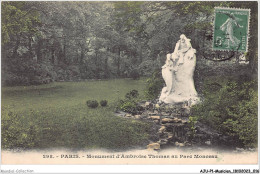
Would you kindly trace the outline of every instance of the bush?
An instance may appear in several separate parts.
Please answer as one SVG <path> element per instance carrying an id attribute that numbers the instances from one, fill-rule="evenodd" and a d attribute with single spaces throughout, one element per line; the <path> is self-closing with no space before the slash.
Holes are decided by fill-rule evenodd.
<path id="1" fill-rule="evenodd" d="M 196 126 L 195 126 L 198 120 L 198 117 L 194 117 L 190 116 L 189 119 L 189 121 L 188 121 L 192 134 L 191 133 L 192 138 L 194 138 L 196 133 Z"/>
<path id="2" fill-rule="evenodd" d="M 138 105 L 138 100 L 139 102 L 138 98 L 139 94 L 137 90 L 132 90 L 125 95 L 125 99 L 124 100 L 120 100 L 118 104 L 117 109 L 133 114 L 137 114 L 141 111 L 142 111 L 143 108 L 139 106 Z"/>
<path id="3" fill-rule="evenodd" d="M 137 114 L 141 112 L 142 110 L 143 112 L 143 109 L 140 105 L 139 107 L 136 101 L 124 101 L 120 106 L 120 110 L 125 111 L 123 112 L 127 112 L 133 114 Z"/>
<path id="4" fill-rule="evenodd" d="M 100 103 L 101 106 L 103 107 L 107 106 L 107 102 L 108 104 L 107 100 L 101 100 Z"/>
<path id="5" fill-rule="evenodd" d="M 133 113 L 135 113 L 136 107 L 136 103 L 132 101 L 125 101 L 125 103 L 124 101 L 120 107 L 120 109 L 126 112 Z"/>
<path id="6" fill-rule="evenodd" d="M 160 70 L 156 70 L 151 77 L 147 79 L 147 88 L 145 92 L 146 98 L 149 100 L 153 100 L 158 98 L 163 87 L 164 83 L 164 81 L 162 77 L 161 72 Z"/>
<path id="7" fill-rule="evenodd" d="M 258 105 L 257 98 L 257 82 L 253 80 L 249 81 L 245 81 L 241 78 L 237 80 L 230 80 L 222 85 L 207 85 L 204 90 L 204 100 L 202 104 L 197 105 L 192 108 L 192 115 L 198 117 L 200 121 L 208 125 L 217 130 L 221 133 L 230 137 L 230 138 L 235 144 L 240 145 L 247 147 L 257 147 L 257 109 Z M 214 86 L 214 93 L 212 90 L 212 86 Z"/>
<path id="8" fill-rule="evenodd" d="M 99 107 L 97 106 L 99 105 L 98 102 L 96 100 L 88 100 L 86 103 L 88 107 L 93 108 Z"/>
<path id="9" fill-rule="evenodd" d="M 33 85 L 46 84 L 56 80 L 57 76 L 56 72 L 54 70 L 52 65 L 48 63 L 44 62 L 37 64 L 31 60 L 27 62 L 26 61 L 20 62 L 20 60 L 15 62 L 15 65 L 13 65 L 12 68 L 6 69 L 3 70 L 3 80 L 2 78 L 3 85 L 9 86 L 20 85 Z M 16 66 L 16 65 L 18 65 L 20 66 Z"/>
<path id="10" fill-rule="evenodd" d="M 130 99 L 136 98 L 140 95 L 139 94 L 137 90 L 133 90 L 129 92 L 125 95 L 125 98 Z"/>
<path id="11" fill-rule="evenodd" d="M 2 135 L 1 139 L 2 143 L 2 147 L 5 149 L 14 148 L 19 148 L 24 149 L 33 148 L 39 145 L 39 137 L 36 135 L 39 133 L 39 129 L 36 124 L 31 121 L 32 120 L 26 120 L 28 121 L 24 122 L 21 121 L 27 118 L 23 115 L 19 115 L 16 113 L 11 111 L 7 111 L 10 109 L 8 108 L 2 108 L 2 121 L 1 126 Z M 30 114 L 26 116 L 30 117 Z"/>

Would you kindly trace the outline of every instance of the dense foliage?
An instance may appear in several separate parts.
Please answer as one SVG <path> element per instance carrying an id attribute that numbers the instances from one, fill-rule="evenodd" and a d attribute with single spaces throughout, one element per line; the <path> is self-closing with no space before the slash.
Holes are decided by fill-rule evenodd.
<path id="1" fill-rule="evenodd" d="M 192 112 L 192 116 L 196 118 L 200 121 L 208 125 L 216 130 L 222 134 L 230 137 L 230 141 L 234 143 L 233 145 L 240 145 L 250 147 L 257 147 L 257 117 L 258 113 L 257 112 L 258 104 L 257 83 L 253 80 L 248 80 L 251 78 L 245 77 L 241 77 L 238 79 L 232 79 L 225 81 L 214 78 L 205 82 L 205 89 L 203 90 L 204 96 L 204 101 L 200 104 L 193 107 Z"/>
<path id="2" fill-rule="evenodd" d="M 146 93 L 146 98 L 149 100 L 153 100 L 158 98 L 160 94 L 162 87 L 163 89 L 164 82 L 162 76 L 161 78 L 161 74 L 159 70 L 156 70 L 152 75 L 152 76 L 147 79 L 147 87 L 146 91 L 145 95 Z"/>
<path id="3" fill-rule="evenodd" d="M 133 114 L 137 114 L 141 112 L 144 109 L 138 105 L 138 102 L 140 102 L 140 99 L 138 98 L 139 94 L 137 90 L 132 90 L 127 93 L 126 92 L 125 99 L 119 101 L 118 104 L 117 109 L 126 112 Z"/>
<path id="4" fill-rule="evenodd" d="M 137 80 L 140 76 L 149 76 L 157 69 L 161 67 L 164 62 L 166 53 L 172 52 L 175 44 L 179 38 L 180 34 L 186 34 L 191 40 L 193 46 L 197 51 L 198 62 L 206 55 L 212 55 L 211 49 L 214 6 L 249 8 L 251 9 L 251 21 L 250 34 L 257 36 L 257 7 L 256 2 L 152 2 L 145 1 L 141 2 L 39 2 L 14 2 L 2 2 L 2 85 L 24 85 L 48 83 L 54 81 L 72 81 L 84 79 L 96 79 L 120 77 L 130 77 Z M 249 51 L 246 55 L 250 63 L 251 68 L 255 73 L 257 69 L 257 37 L 250 37 L 249 44 Z"/>
<path id="5" fill-rule="evenodd" d="M 194 137 L 196 133 L 196 124 L 198 121 L 207 125 L 221 134 L 221 136 L 227 136 L 234 146 L 253 147 L 257 147 L 257 138 L 258 128 L 257 124 L 258 120 L 258 101 L 257 82 L 255 77 L 250 74 L 250 69 L 246 66 L 225 64 L 215 65 L 214 68 L 208 68 L 200 62 L 196 71 L 199 69 L 200 75 L 197 71 L 195 74 L 201 82 L 195 83 L 200 96 L 202 100 L 201 104 L 196 105 L 192 108 L 192 112 L 189 118 L 190 127 Z M 147 80 L 146 93 L 146 98 L 150 100 L 158 99 L 159 96 L 164 83 L 159 72 L 160 71 L 155 71 L 153 75 Z"/>
<path id="6" fill-rule="evenodd" d="M 37 135 L 39 134 L 39 128 L 34 124 L 32 120 L 29 121 L 27 116 L 23 115 L 19 115 L 13 111 L 9 111 L 9 108 L 2 108 L 2 128 L 1 126 L 2 133 L 2 137 L 1 135 L 2 140 L 2 144 L 4 149 L 8 148 L 12 149 L 13 148 L 24 148 L 22 147 L 32 148 L 38 146 L 39 138 Z M 20 126 L 25 122 L 28 122 L 24 126 Z"/>

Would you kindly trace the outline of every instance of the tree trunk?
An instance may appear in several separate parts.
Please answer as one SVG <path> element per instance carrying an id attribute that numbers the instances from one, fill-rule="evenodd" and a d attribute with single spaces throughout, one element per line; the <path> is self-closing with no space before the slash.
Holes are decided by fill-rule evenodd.
<path id="1" fill-rule="evenodd" d="M 143 58 L 142 57 L 142 52 L 143 48 L 142 50 L 142 44 L 140 40 L 139 42 L 140 47 L 139 52 L 139 63 L 142 63 Z"/>
<path id="2" fill-rule="evenodd" d="M 67 59 L 66 58 L 66 37 L 64 37 L 63 44 L 63 59 L 66 64 Z"/>
<path id="3" fill-rule="evenodd" d="M 80 60 L 80 64 L 82 64 L 85 57 L 85 48 L 82 44 L 81 46 L 81 53 Z"/>
<path id="4" fill-rule="evenodd" d="M 108 78 L 109 77 L 108 66 L 108 59 L 106 55 L 105 57 L 104 64 L 105 78 Z"/>
<path id="5" fill-rule="evenodd" d="M 13 50 L 12 58 L 17 58 L 18 56 L 17 50 L 18 50 L 20 43 L 20 35 L 16 35 L 16 43 Z"/>
<path id="6" fill-rule="evenodd" d="M 33 57 L 32 44 L 32 39 L 30 35 L 28 36 L 28 40 L 29 54 L 29 59 L 31 60 Z"/>
<path id="7" fill-rule="evenodd" d="M 249 56 L 249 65 L 251 70 L 253 74 L 257 74 L 258 70 L 258 65 L 257 67 L 258 63 L 258 59 L 254 54 L 251 54 L 250 58 Z"/>
<path id="8" fill-rule="evenodd" d="M 54 66 L 55 63 L 55 51 L 54 44 L 51 49 L 51 59 Z"/>
<path id="9" fill-rule="evenodd" d="M 121 58 L 120 53 L 121 51 L 119 46 L 118 50 L 118 54 L 117 65 L 117 74 L 119 78 L 120 76 L 120 64 Z"/>
<path id="10" fill-rule="evenodd" d="M 100 78 L 99 74 L 100 74 L 99 70 L 98 61 L 98 52 L 99 51 L 95 50 L 95 59 L 96 73 L 96 78 L 99 79 Z"/>
<path id="11" fill-rule="evenodd" d="M 40 38 L 37 45 L 36 54 L 38 63 L 39 62 L 43 61 L 42 60 L 41 47 L 42 49 L 43 40 L 41 39 Z"/>

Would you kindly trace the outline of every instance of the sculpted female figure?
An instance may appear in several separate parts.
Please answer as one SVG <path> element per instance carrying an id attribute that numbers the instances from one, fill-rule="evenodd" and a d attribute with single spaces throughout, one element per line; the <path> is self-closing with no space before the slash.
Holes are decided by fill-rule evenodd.
<path id="1" fill-rule="evenodd" d="M 226 36 L 225 42 L 224 43 L 227 47 L 227 48 L 231 47 L 235 47 L 239 46 L 240 42 L 239 39 L 234 36 L 234 28 L 236 27 L 241 28 L 239 27 L 244 27 L 238 24 L 239 21 L 242 21 L 242 19 L 235 17 L 233 13 L 229 14 L 225 14 L 229 16 L 229 17 L 220 27 L 221 30 L 225 32 Z"/>
<path id="2" fill-rule="evenodd" d="M 176 62 L 173 61 L 171 55 L 172 54 L 167 54 L 166 61 L 164 66 L 162 66 L 162 75 L 166 84 L 166 86 L 163 90 L 163 93 L 167 96 L 173 92 L 174 91 L 173 86 L 174 88 L 173 84 L 175 83 L 175 78 L 174 74 L 176 70 Z"/>
<path id="3" fill-rule="evenodd" d="M 162 90 L 161 95 L 159 99 L 160 102 L 169 103 L 176 103 L 183 102 L 187 101 L 190 105 L 196 104 L 199 100 L 194 84 L 193 76 L 195 68 L 196 62 L 196 55 L 195 57 L 196 50 L 192 48 L 190 41 L 186 36 L 182 34 L 179 41 L 177 42 L 173 53 L 167 55 L 166 63 L 162 68 L 162 75 L 164 79 L 166 86 Z"/>

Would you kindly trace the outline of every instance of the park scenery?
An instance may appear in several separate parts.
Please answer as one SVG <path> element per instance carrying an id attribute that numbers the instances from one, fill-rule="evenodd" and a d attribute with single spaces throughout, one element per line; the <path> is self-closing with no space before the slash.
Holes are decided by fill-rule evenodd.
<path id="1" fill-rule="evenodd" d="M 1 148 L 3 152 L 18 153 L 34 150 L 44 150 L 63 149 L 76 151 L 103 150 L 107 152 L 122 152 L 134 150 L 149 150 L 157 153 L 173 148 L 178 150 L 215 149 L 236 153 L 257 152 L 258 136 L 258 83 L 257 79 L 258 63 L 258 5 L 256 1 L 241 2 L 201 1 L 190 2 L 172 1 L 101 2 L 5 1 L 1 3 L 1 96 Z"/>

